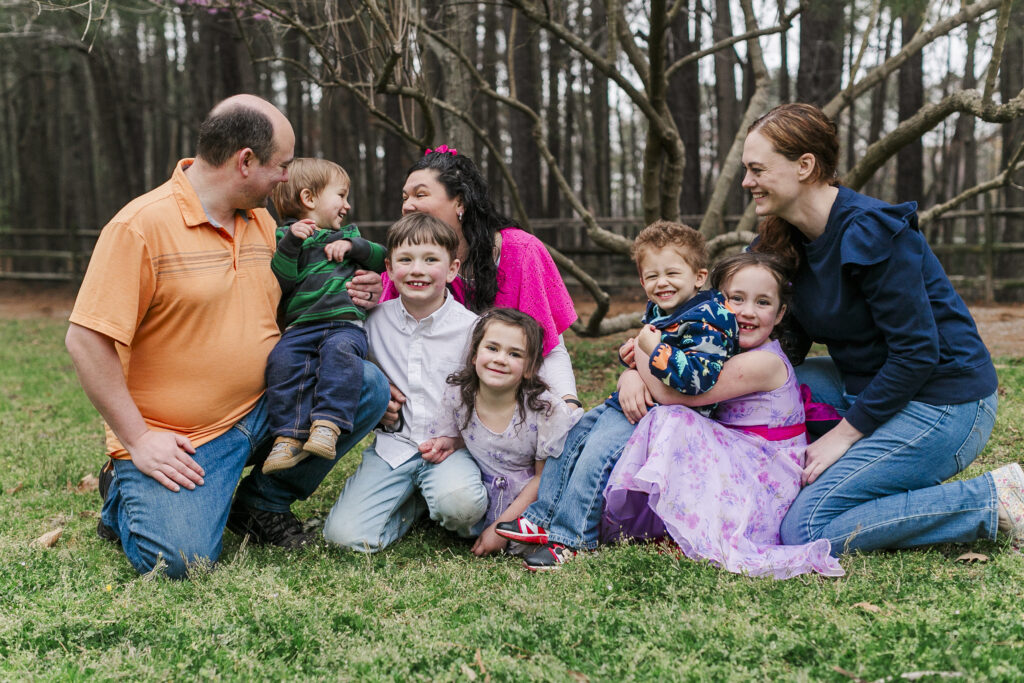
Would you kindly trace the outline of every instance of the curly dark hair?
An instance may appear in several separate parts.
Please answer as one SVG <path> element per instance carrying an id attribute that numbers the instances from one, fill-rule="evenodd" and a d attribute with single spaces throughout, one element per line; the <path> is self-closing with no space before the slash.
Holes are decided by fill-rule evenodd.
<path id="1" fill-rule="evenodd" d="M 502 323 L 519 329 L 523 332 L 526 342 L 523 376 L 516 391 L 516 403 L 524 420 L 526 408 L 549 416 L 552 408 L 551 403 L 539 397 L 550 388 L 539 376 L 539 369 L 543 361 L 543 330 L 537 321 L 527 314 L 512 308 L 491 308 L 480 317 L 473 328 L 465 364 L 462 370 L 447 376 L 447 383 L 459 387 L 463 405 L 467 407 L 465 420 L 460 428 L 465 429 L 468 425 L 479 388 L 479 379 L 475 367 L 476 354 L 489 325 L 494 322 Z"/>
<path id="2" fill-rule="evenodd" d="M 783 350 L 790 359 L 798 357 L 797 348 L 798 344 L 792 333 L 790 320 L 793 285 L 792 284 L 792 272 L 785 259 L 773 253 L 748 251 L 722 259 L 714 267 L 709 277 L 710 286 L 717 291 L 738 272 L 745 268 L 754 266 L 763 268 L 769 272 L 777 283 L 780 305 L 786 307 L 786 312 L 783 318 L 772 331 L 770 338 L 778 341 Z"/>
<path id="3" fill-rule="evenodd" d="M 416 171 L 429 169 L 436 172 L 438 181 L 443 185 L 450 199 L 460 198 L 465 210 L 461 220 L 462 232 L 467 244 L 467 257 L 461 268 L 468 290 L 466 305 L 471 310 L 479 313 L 493 306 L 498 290 L 498 269 L 493 257 L 496 233 L 505 227 L 517 227 L 513 221 L 497 211 L 489 197 L 487 183 L 477 166 L 470 157 L 448 151 L 432 151 L 419 159 L 407 170 L 407 176 Z"/>

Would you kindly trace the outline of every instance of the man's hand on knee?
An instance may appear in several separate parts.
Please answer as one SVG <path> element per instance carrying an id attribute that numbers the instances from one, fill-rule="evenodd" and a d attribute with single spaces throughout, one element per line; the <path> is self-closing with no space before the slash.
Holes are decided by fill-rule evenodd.
<path id="1" fill-rule="evenodd" d="M 154 431 L 150 430 L 143 434 L 129 450 L 133 463 L 139 471 L 153 478 L 168 489 L 177 492 L 183 486 L 190 490 L 204 483 L 203 478 L 205 472 L 191 456 L 195 451 L 188 438 L 175 433 Z"/>

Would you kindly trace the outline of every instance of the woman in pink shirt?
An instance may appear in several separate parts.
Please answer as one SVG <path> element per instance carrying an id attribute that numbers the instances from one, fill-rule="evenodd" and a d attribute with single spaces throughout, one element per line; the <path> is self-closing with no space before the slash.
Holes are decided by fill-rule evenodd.
<path id="1" fill-rule="evenodd" d="M 410 168 L 403 189 L 402 213 L 424 212 L 444 221 L 454 229 L 459 238 L 460 273 L 452 285 L 454 297 L 472 311 L 479 313 L 492 307 L 510 307 L 528 314 L 540 324 L 544 332 L 542 377 L 556 394 L 576 404 L 576 388 L 570 360 L 561 335 L 577 317 L 572 300 L 546 247 L 537 238 L 515 226 L 513 221 L 498 212 L 489 198 L 487 185 L 475 162 L 442 144 L 437 149 L 429 150 Z M 394 298 L 397 294 L 385 276 L 382 300 Z"/>

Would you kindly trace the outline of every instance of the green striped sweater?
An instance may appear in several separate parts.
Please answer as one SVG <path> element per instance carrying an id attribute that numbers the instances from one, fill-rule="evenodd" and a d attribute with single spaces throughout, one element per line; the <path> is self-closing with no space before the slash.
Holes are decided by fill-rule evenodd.
<path id="1" fill-rule="evenodd" d="M 305 241 L 291 233 L 290 226 L 295 220 L 291 220 L 277 229 L 278 246 L 271 262 L 271 267 L 282 289 L 281 317 L 285 327 L 328 320 L 366 320 L 366 311 L 353 303 L 345 286 L 358 268 L 379 272 L 384 270 L 385 248 L 381 245 L 362 238 L 356 225 L 345 226 L 338 230 L 320 229 Z M 325 244 L 341 239 L 351 240 L 352 247 L 342 262 L 328 260 L 324 251 Z"/>

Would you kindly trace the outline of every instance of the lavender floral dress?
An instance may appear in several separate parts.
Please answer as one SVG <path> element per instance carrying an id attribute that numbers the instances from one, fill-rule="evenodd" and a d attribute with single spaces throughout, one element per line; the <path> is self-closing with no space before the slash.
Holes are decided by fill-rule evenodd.
<path id="1" fill-rule="evenodd" d="M 503 433 L 495 433 L 483 424 L 473 408 L 466 428 L 462 430 L 468 408 L 463 405 L 458 387 L 448 386 L 442 400 L 441 411 L 427 430 L 430 438 L 441 436 L 463 437 L 467 448 L 479 467 L 489 496 L 489 507 L 481 529 L 491 525 L 509 506 L 535 474 L 535 461 L 560 456 L 567 434 L 584 413 L 581 408 L 569 406 L 559 397 L 545 391 L 540 397 L 551 405 L 550 411 L 546 414 L 527 409 L 525 417 L 518 409 Z"/>
<path id="2" fill-rule="evenodd" d="M 606 506 L 602 522 L 602 535 L 605 539 L 670 537 L 687 557 L 707 560 L 731 572 L 758 576 L 768 574 L 780 579 L 814 571 L 833 577 L 845 573 L 835 558 L 831 557 L 829 540 L 823 539 L 801 546 L 782 546 L 779 534 L 780 523 L 799 491 L 807 438 L 799 427 L 804 421 L 804 412 L 792 367 L 776 341 L 770 341 L 755 349 L 776 354 L 785 363 L 788 374 L 786 382 L 776 390 L 733 398 L 717 405 L 713 421 L 684 406 L 657 406 L 641 420 L 611 474 L 605 492 Z M 755 426 L 773 440 L 742 430 Z"/>

